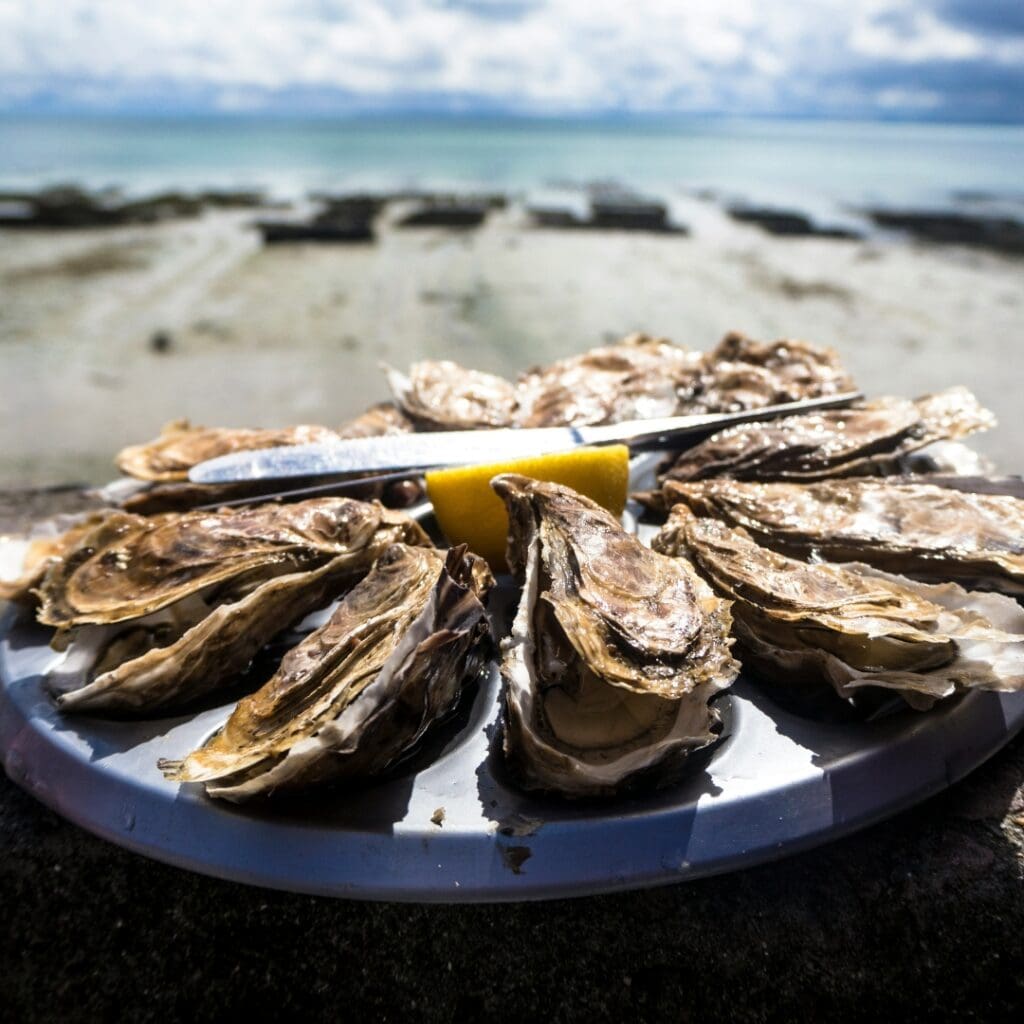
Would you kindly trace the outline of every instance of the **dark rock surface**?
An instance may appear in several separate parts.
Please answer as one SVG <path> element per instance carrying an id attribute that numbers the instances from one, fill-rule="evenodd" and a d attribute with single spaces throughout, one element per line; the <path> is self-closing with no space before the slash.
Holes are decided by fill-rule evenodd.
<path id="1" fill-rule="evenodd" d="M 0 959 L 0 1021 L 211 1020 L 233 1015 L 311 1020 L 438 1021 L 585 1021 L 978 1020 L 1016 1019 L 1024 998 L 1024 741 L 1023 736 L 950 791 L 861 834 L 767 866 L 720 877 L 641 892 L 538 904 L 446 907 L 356 903 L 252 889 L 158 864 L 102 841 L 55 816 L 0 775 Z M 77 491 L 0 494 L 0 533 L 17 529 L 32 517 L 82 506 Z"/>
<path id="2" fill-rule="evenodd" d="M 198 216 L 205 207 L 238 208 L 264 205 L 262 194 L 250 191 L 208 191 L 192 194 L 173 191 L 158 193 L 135 199 L 126 199 L 117 192 L 91 192 L 74 185 L 61 185 L 46 188 L 34 193 L 6 193 L 0 196 L 0 226 L 27 229 L 66 229 L 121 226 L 130 224 L 149 223 Z"/>
<path id="3" fill-rule="evenodd" d="M 878 226 L 905 231 L 918 240 L 934 243 L 967 245 L 1007 254 L 1024 254 L 1024 222 L 1013 218 L 939 210 L 935 211 L 873 209 L 866 212 Z"/>
<path id="4" fill-rule="evenodd" d="M 820 237 L 844 239 L 863 239 L 862 233 L 846 227 L 818 225 L 807 216 L 797 211 L 758 207 L 734 206 L 727 207 L 727 214 L 736 222 L 753 224 L 770 234 L 778 236 L 801 237 Z"/>

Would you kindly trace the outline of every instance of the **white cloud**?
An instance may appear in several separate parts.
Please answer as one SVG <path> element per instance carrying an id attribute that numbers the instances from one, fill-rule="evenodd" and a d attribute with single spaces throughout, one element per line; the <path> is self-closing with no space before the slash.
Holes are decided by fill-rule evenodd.
<path id="1" fill-rule="evenodd" d="M 172 105 L 185 97 L 223 109 L 251 109 L 316 95 L 337 104 L 422 102 L 437 105 L 492 105 L 530 111 L 717 109 L 772 112 L 827 102 L 897 109 L 899 95 L 949 98 L 934 86 L 923 89 L 897 80 L 900 69 L 984 60 L 1006 69 L 1022 59 L 1021 40 L 986 41 L 961 24 L 948 23 L 925 2 L 821 0 L 769 5 L 749 0 L 569 0 L 547 3 L 536 0 L 244 0 L 32 0 L 0 0 L 0 103 L 38 94 L 72 106 L 90 97 L 96 106 L 160 98 Z"/>

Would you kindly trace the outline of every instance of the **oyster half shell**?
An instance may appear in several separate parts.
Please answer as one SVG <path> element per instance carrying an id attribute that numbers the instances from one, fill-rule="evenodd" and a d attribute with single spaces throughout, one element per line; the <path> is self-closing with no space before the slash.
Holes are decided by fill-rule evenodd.
<path id="1" fill-rule="evenodd" d="M 276 675 L 261 690 L 241 700 L 221 731 L 182 761 L 163 761 L 160 767 L 171 781 L 204 783 L 209 795 L 237 801 L 325 782 L 372 777 L 394 765 L 457 702 L 465 683 L 478 674 L 491 650 L 483 601 L 493 581 L 484 563 L 461 547 L 445 552 L 396 544 L 386 551 L 369 575 L 347 595 L 329 621 L 286 655 Z"/>
<path id="2" fill-rule="evenodd" d="M 516 388 L 518 403 L 517 424 L 524 427 L 575 426 L 613 423 L 626 420 L 675 415 L 681 395 L 690 395 L 700 375 L 703 356 L 677 346 L 666 340 L 636 333 L 612 345 L 592 349 L 577 356 L 566 358 L 548 366 L 531 369 L 520 375 Z"/>
<path id="3" fill-rule="evenodd" d="M 1024 595 L 1024 500 L 1009 495 L 966 492 L 933 484 L 862 479 L 840 479 L 807 484 L 759 483 L 719 480 L 684 483 L 668 481 L 663 489 L 667 505 L 684 504 L 700 516 L 716 517 L 729 525 L 743 527 L 758 544 L 801 558 L 816 557 L 838 562 L 861 561 L 883 570 L 929 579 L 954 580 L 979 589 Z"/>
<path id="4" fill-rule="evenodd" d="M 731 599 L 735 633 L 743 648 L 745 664 L 762 669 L 783 686 L 829 683 L 840 697 L 852 701 L 866 688 L 881 688 L 899 693 L 910 706 L 922 710 L 958 691 L 975 688 L 1006 691 L 1024 689 L 1024 611 L 1009 597 L 967 591 L 955 584 L 927 585 L 858 564 L 802 563 L 757 545 L 746 532 L 710 519 L 698 519 L 684 507 L 678 507 L 652 544 L 659 552 L 688 558 L 721 596 Z"/>
<path id="5" fill-rule="evenodd" d="M 245 669 L 257 651 L 272 637 L 343 592 L 367 572 L 378 556 L 394 542 L 430 545 L 425 533 L 413 520 L 375 504 L 330 497 L 291 505 L 269 505 L 237 511 L 160 516 L 149 519 L 115 512 L 83 539 L 78 547 L 48 571 L 41 588 L 40 621 L 60 627 L 53 645 L 67 653 L 47 678 L 63 710 L 108 711 L 137 714 L 187 702 Z"/>
<path id="6" fill-rule="evenodd" d="M 496 477 L 491 484 L 508 506 L 510 522 L 508 561 L 524 588 L 510 638 L 505 642 L 503 662 L 507 716 L 504 746 L 509 768 L 525 788 L 556 791 L 569 796 L 611 795 L 637 783 L 664 784 L 676 777 L 688 753 L 714 742 L 719 716 L 708 700 L 735 680 L 740 665 L 731 655 L 729 602 L 718 599 L 684 559 L 669 559 L 645 547 L 602 508 L 566 487 L 509 474 Z"/>
<path id="7" fill-rule="evenodd" d="M 937 441 L 958 439 L 995 426 L 995 419 L 966 388 L 957 387 L 918 399 L 882 398 L 848 409 L 828 410 L 724 429 L 679 455 L 661 480 L 689 481 L 720 477 L 744 480 L 806 481 L 834 477 L 883 475 L 897 471 L 900 458 Z"/>
<path id="8" fill-rule="evenodd" d="M 336 439 L 338 435 L 328 428 L 314 425 L 302 425 L 273 429 L 253 429 L 193 427 L 186 419 L 167 424 L 158 438 L 152 442 L 123 449 L 115 459 L 118 468 L 125 474 L 143 480 L 165 482 L 186 481 L 189 469 L 201 462 L 229 453 L 280 446 L 320 442 Z"/>

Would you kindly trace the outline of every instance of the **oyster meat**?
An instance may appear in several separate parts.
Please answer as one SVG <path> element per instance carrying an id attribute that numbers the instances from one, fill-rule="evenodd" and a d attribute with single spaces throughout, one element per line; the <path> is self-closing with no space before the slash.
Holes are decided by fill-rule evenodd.
<path id="1" fill-rule="evenodd" d="M 397 405 L 421 430 L 462 430 L 509 427 L 513 425 L 516 402 L 515 388 L 509 382 L 495 375 L 465 368 L 453 362 L 445 360 L 415 362 L 406 374 L 387 367 L 388 382 Z"/>
<path id="2" fill-rule="evenodd" d="M 743 482 L 723 479 L 684 483 L 668 480 L 662 492 L 668 505 L 683 504 L 699 515 L 717 518 L 729 525 L 743 527 L 759 544 L 799 558 L 818 557 L 836 562 L 859 561 L 887 571 L 925 578 L 957 581 L 977 588 L 1013 594 L 1024 594 L 1024 500 L 1007 494 L 974 493 L 930 484 L 853 478 L 804 484 Z"/>
<path id="3" fill-rule="evenodd" d="M 62 709 L 138 713 L 183 703 L 213 689 L 246 668 L 257 651 L 275 635 L 339 595 L 366 573 L 379 555 L 394 542 L 430 545 L 415 521 L 377 505 L 344 498 L 325 498 L 289 505 L 267 505 L 236 511 L 172 514 L 148 518 L 112 513 L 60 562 L 51 566 L 40 587 L 40 621 L 59 628 L 53 644 L 67 653 L 47 679 Z"/>
<path id="4" fill-rule="evenodd" d="M 936 441 L 958 439 L 995 426 L 995 419 L 966 388 L 956 387 L 912 401 L 899 398 L 882 398 L 845 409 L 826 410 L 759 423 L 743 424 L 719 432 L 679 455 L 662 479 L 685 481 L 724 477 L 742 480 L 808 481 L 830 477 L 884 475 L 898 471 L 901 458 Z"/>
<path id="5" fill-rule="evenodd" d="M 493 581 L 485 564 L 462 547 L 445 552 L 396 544 L 384 553 L 368 576 L 347 594 L 329 621 L 287 654 L 275 676 L 257 692 L 241 700 L 220 732 L 181 761 L 164 761 L 160 766 L 169 780 L 203 783 L 211 796 L 237 801 L 326 782 L 369 778 L 389 769 L 418 742 L 430 726 L 453 708 L 467 683 L 478 675 L 490 653 L 488 625 L 483 602 Z"/>
<path id="6" fill-rule="evenodd" d="M 651 545 L 664 554 L 687 557 L 721 596 L 731 600 L 735 634 L 741 645 L 744 662 L 790 690 L 826 683 L 851 704 L 875 688 L 897 692 L 910 706 L 922 710 L 955 692 L 975 688 L 1006 691 L 1024 689 L 1024 610 L 1010 597 L 966 591 L 955 584 L 928 585 L 859 564 L 803 563 L 759 546 L 745 531 L 711 519 L 700 519 L 679 505 Z"/>
<path id="7" fill-rule="evenodd" d="M 647 549 L 604 509 L 566 487 L 506 473 L 491 483 L 508 507 L 510 523 L 508 562 L 524 588 L 510 638 L 505 642 L 502 668 L 506 702 L 505 755 L 511 771 L 525 788 L 554 791 L 570 796 L 609 795 L 638 784 L 666 784 L 678 775 L 688 754 L 715 741 L 719 718 L 709 699 L 734 681 L 740 666 L 731 655 L 729 602 L 717 598 L 684 559 L 671 559 Z"/>

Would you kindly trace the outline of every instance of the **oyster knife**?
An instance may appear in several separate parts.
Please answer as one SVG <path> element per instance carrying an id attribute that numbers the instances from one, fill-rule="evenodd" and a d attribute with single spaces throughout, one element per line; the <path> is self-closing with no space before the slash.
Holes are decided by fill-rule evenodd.
<path id="1" fill-rule="evenodd" d="M 191 482 L 205 484 L 434 468 L 485 463 L 568 451 L 581 446 L 626 444 L 634 451 L 679 448 L 727 426 L 813 410 L 847 405 L 863 396 L 859 391 L 742 411 L 640 420 L 597 426 L 503 429 L 415 433 L 343 440 L 232 453 L 197 464 L 188 472 Z"/>

